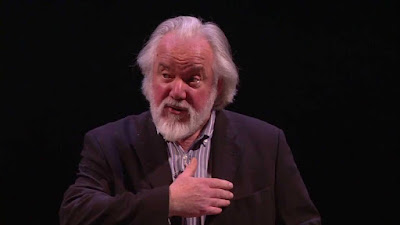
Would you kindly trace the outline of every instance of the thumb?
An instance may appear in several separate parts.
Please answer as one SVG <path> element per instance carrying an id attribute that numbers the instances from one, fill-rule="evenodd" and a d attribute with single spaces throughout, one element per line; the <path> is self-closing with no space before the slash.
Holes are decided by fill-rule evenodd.
<path id="1" fill-rule="evenodd" d="M 197 168 L 197 159 L 195 158 L 193 158 L 189 164 L 182 173 L 181 176 L 192 176 L 190 177 L 194 176 L 195 172 Z"/>

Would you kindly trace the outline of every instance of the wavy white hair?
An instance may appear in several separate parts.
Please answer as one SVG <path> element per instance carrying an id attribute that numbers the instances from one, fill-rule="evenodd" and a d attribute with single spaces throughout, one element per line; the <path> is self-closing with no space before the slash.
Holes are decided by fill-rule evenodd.
<path id="1" fill-rule="evenodd" d="M 230 103 L 232 103 L 237 91 L 236 87 L 239 81 L 237 68 L 233 61 L 230 46 L 228 41 L 222 30 L 215 24 L 211 22 L 202 22 L 201 19 L 189 16 L 181 16 L 168 19 L 163 22 L 155 29 L 150 38 L 138 55 L 137 62 L 144 76 L 142 84 L 142 92 L 149 101 L 152 96 L 151 90 L 150 88 L 152 72 L 157 47 L 160 40 L 163 36 L 169 32 L 174 31 L 178 34 L 184 37 L 190 37 L 196 35 L 203 35 L 208 41 L 212 48 L 214 55 L 214 62 L 212 68 L 214 73 L 215 81 L 221 80 L 222 84 L 221 92 L 217 97 L 214 103 L 214 109 L 222 109 Z"/>

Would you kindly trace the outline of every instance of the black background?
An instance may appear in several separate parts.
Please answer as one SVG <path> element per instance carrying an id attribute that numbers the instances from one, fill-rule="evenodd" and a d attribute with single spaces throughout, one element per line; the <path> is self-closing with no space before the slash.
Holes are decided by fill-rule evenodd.
<path id="1" fill-rule="evenodd" d="M 388 1 L 334 1 L 321 3 L 304 1 L 273 3 L 213 2 L 157 1 L 105 3 L 97 1 L 2 1 L 1 12 L 2 35 L 1 86 L 1 137 L 0 224 L 58 224 L 58 212 L 63 193 L 75 179 L 84 133 L 105 123 L 146 110 L 148 106 L 140 91 L 141 75 L 133 60 L 153 30 L 162 20 L 179 15 L 191 15 L 215 22 L 223 29 L 231 44 L 235 61 L 240 71 L 239 91 L 235 101 L 228 109 L 265 120 L 284 130 L 311 197 L 320 211 L 324 224 L 393 224 L 397 205 L 398 160 L 395 156 L 398 139 L 397 119 L 398 89 L 395 81 L 398 35 L 396 3 Z"/>

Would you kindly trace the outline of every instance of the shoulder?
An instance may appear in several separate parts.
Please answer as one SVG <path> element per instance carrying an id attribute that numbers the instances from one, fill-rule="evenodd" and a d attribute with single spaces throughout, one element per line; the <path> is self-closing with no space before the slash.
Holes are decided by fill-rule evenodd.
<path id="1" fill-rule="evenodd" d="M 250 131 L 259 132 L 274 133 L 278 134 L 281 130 L 281 129 L 267 122 L 260 119 L 242 114 L 235 112 L 227 110 L 220 110 L 219 115 L 226 117 L 232 129 L 243 130 L 247 132 L 252 132 Z"/>
<path id="2" fill-rule="evenodd" d="M 97 138 L 106 139 L 135 137 L 139 130 L 143 127 L 149 122 L 151 122 L 151 116 L 149 111 L 147 111 L 137 115 L 130 115 L 115 121 L 110 122 L 100 126 L 88 131 L 86 135 L 89 136 L 93 136 Z"/>
<path id="3" fill-rule="evenodd" d="M 283 131 L 278 127 L 260 119 L 227 110 L 223 110 L 218 113 L 217 121 L 218 120 L 220 121 L 216 123 L 215 128 L 218 132 L 222 132 L 226 133 L 226 137 L 229 137 L 236 140 L 240 143 L 248 148 L 257 149 L 261 146 L 266 147 L 269 149 L 276 149 L 280 141 L 284 136 Z M 225 120 L 227 122 L 220 122 Z M 222 124 L 226 124 L 225 126 Z"/>

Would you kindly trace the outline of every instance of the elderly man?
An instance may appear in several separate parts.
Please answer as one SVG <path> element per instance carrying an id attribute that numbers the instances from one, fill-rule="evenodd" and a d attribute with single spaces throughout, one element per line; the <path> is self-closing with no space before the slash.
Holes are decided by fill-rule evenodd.
<path id="1" fill-rule="evenodd" d="M 136 60 L 144 75 L 142 90 L 150 104 L 150 112 L 130 116 L 94 129 L 86 134 L 76 182 L 66 190 L 60 210 L 60 224 L 185 224 L 189 225 L 218 224 L 275 224 L 279 221 L 289 224 L 320 224 L 320 216 L 309 196 L 281 130 L 265 122 L 223 109 L 235 97 L 238 74 L 231 56 L 229 43 L 221 30 L 214 23 L 204 23 L 196 18 L 183 16 L 166 20 L 158 26 Z"/>

